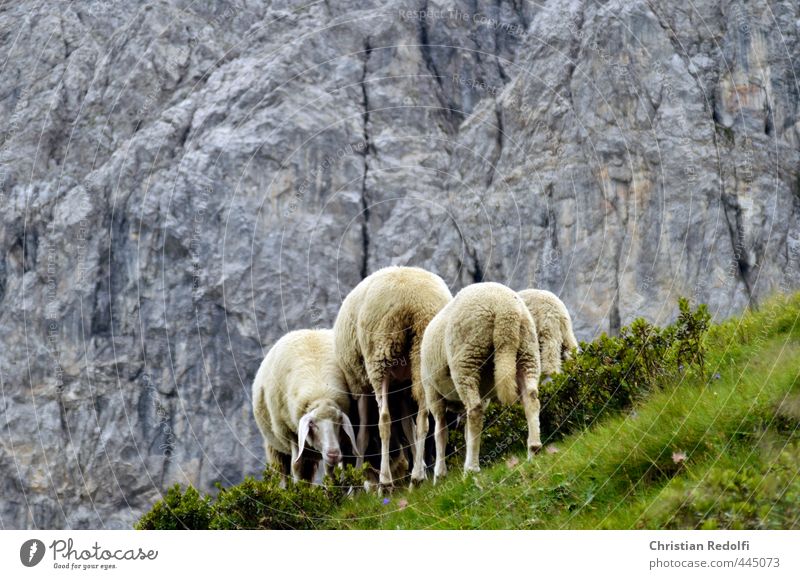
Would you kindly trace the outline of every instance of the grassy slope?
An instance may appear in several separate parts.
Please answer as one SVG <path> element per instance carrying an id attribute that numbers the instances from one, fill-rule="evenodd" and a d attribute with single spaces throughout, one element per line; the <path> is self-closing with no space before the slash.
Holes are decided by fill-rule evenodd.
<path id="1" fill-rule="evenodd" d="M 800 430 L 800 294 L 772 301 L 759 311 L 711 328 L 705 378 L 688 374 L 681 382 L 653 394 L 626 415 L 613 417 L 555 444 L 556 452 L 545 452 L 529 463 L 521 456 L 506 459 L 468 479 L 453 471 L 437 486 L 427 483 L 417 490 L 396 492 L 387 505 L 375 495 L 363 494 L 345 504 L 329 524 L 343 528 L 551 528 L 772 527 L 800 527 Z"/>

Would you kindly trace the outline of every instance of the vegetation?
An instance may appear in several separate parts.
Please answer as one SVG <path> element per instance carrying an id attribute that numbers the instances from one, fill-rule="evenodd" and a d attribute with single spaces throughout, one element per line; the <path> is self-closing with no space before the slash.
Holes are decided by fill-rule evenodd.
<path id="1" fill-rule="evenodd" d="M 164 498 L 156 503 L 151 510 L 142 517 L 135 525 L 136 530 L 180 530 L 185 529 L 196 530 L 208 529 L 212 516 L 211 501 L 209 497 L 202 497 L 194 487 L 190 486 L 182 493 L 178 484 L 170 488 Z"/>
<path id="2" fill-rule="evenodd" d="M 219 485 L 217 498 L 203 497 L 191 486 L 182 494 L 179 485 L 172 487 L 164 498 L 139 520 L 135 527 L 140 530 L 209 529 L 315 529 L 325 525 L 332 511 L 355 489 L 361 488 L 364 482 L 363 473 L 351 467 L 338 468 L 332 476 L 327 478 L 323 486 L 288 481 L 283 488 L 280 475 L 271 470 L 265 471 L 261 480 L 248 477 L 240 484 L 225 490 Z"/>
<path id="3" fill-rule="evenodd" d="M 519 411 L 498 406 L 490 410 L 482 450 L 482 471 L 465 479 L 456 469 L 437 486 L 427 483 L 418 489 L 398 491 L 388 499 L 362 492 L 344 501 L 348 484 L 336 483 L 329 490 L 294 484 L 283 491 L 270 481 L 268 493 L 251 480 L 220 493 L 216 500 L 173 489 L 140 521 L 138 528 L 194 528 L 208 518 L 210 528 L 475 528 L 800 528 L 800 477 L 797 470 L 800 445 L 800 294 L 776 299 L 755 312 L 709 327 L 707 310 L 702 306 L 693 311 L 682 300 L 679 320 L 662 330 L 638 319 L 616 337 L 602 336 L 565 365 L 563 374 L 541 387 L 544 452 L 529 463 L 521 449 L 527 428 Z M 456 457 L 462 454 L 458 433 L 453 435 Z M 289 493 L 293 499 L 286 501 L 280 493 Z"/>
<path id="4" fill-rule="evenodd" d="M 689 528 L 716 529 L 787 529 L 800 527 L 800 478 L 798 471 L 800 460 L 800 442 L 795 440 L 786 444 L 782 438 L 769 441 L 760 441 L 756 452 L 740 448 L 734 455 L 722 459 L 705 470 L 698 469 L 698 473 L 666 487 L 659 501 L 644 509 L 637 523 L 639 527 L 680 529 Z"/>

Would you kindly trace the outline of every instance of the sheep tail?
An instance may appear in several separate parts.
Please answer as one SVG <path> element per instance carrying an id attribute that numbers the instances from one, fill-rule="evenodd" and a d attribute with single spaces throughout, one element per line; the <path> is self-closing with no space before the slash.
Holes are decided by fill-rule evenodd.
<path id="1" fill-rule="evenodd" d="M 494 385 L 497 398 L 502 404 L 511 405 L 518 399 L 517 376 L 517 357 L 519 344 L 520 320 L 518 312 L 514 311 L 497 314 L 493 331 L 493 340 L 495 349 L 494 356 Z"/>

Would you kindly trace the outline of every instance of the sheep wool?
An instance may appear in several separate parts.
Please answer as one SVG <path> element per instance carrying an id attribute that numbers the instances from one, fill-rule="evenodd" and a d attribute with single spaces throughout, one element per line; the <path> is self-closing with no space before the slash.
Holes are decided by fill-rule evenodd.
<path id="1" fill-rule="evenodd" d="M 336 355 L 350 391 L 359 402 L 360 427 L 358 437 L 359 449 L 363 450 L 366 439 L 366 405 L 368 398 L 374 393 L 379 409 L 379 432 L 381 439 L 381 457 L 380 484 L 388 488 L 392 483 L 389 461 L 389 447 L 391 435 L 391 417 L 389 413 L 388 395 L 390 390 L 397 391 L 401 383 L 410 380 L 412 388 L 404 390 L 418 407 L 424 406 L 425 397 L 421 382 L 420 355 L 422 337 L 429 322 L 453 297 L 448 288 L 440 277 L 421 268 L 392 266 L 380 269 L 363 280 L 345 298 L 334 325 Z M 424 460 L 417 448 L 424 447 L 424 437 L 427 433 L 427 421 L 424 426 L 417 420 L 416 439 L 412 444 L 412 453 L 415 458 L 411 481 L 419 481 L 425 477 Z M 395 417 L 402 421 L 408 417 Z"/>
<path id="2" fill-rule="evenodd" d="M 436 480 L 446 472 L 444 457 L 447 438 L 445 408 L 454 404 L 465 407 L 467 415 L 466 430 L 467 450 L 464 471 L 479 471 L 479 447 L 485 404 L 494 397 L 504 404 L 511 404 L 521 399 L 525 409 L 528 426 L 528 447 L 531 454 L 540 448 L 538 385 L 540 370 L 539 351 L 536 330 L 532 317 L 519 296 L 512 290 L 500 284 L 488 282 L 470 285 L 460 291 L 452 301 L 433 318 L 426 331 L 422 343 L 422 371 L 426 400 L 426 409 L 433 413 L 435 421 L 436 463 L 434 473 Z"/>
<path id="3" fill-rule="evenodd" d="M 532 289 L 520 291 L 519 295 L 532 315 L 538 334 L 542 371 L 542 375 L 552 375 L 560 372 L 562 361 L 568 359 L 571 355 L 572 351 L 579 347 L 573 332 L 571 317 L 564 303 L 554 294 L 546 290 Z"/>
<path id="4" fill-rule="evenodd" d="M 305 439 L 298 436 L 305 417 L 311 417 L 321 425 L 320 431 L 335 424 L 333 432 L 338 435 L 338 424 L 342 425 L 355 446 L 354 434 L 347 414 L 350 398 L 343 375 L 334 355 L 334 335 L 331 329 L 317 330 L 301 330 L 290 332 L 277 341 L 267 354 L 260 367 L 253 382 L 252 395 L 254 416 L 263 437 L 268 462 L 286 474 L 286 466 L 291 456 L 291 466 L 294 470 L 296 460 L 302 452 Z M 338 449 L 338 441 L 322 441 L 333 456 Z"/>

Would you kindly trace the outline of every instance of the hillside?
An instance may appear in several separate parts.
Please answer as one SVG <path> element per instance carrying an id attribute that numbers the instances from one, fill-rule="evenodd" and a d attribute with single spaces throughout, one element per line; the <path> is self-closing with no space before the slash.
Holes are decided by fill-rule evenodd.
<path id="1" fill-rule="evenodd" d="M 650 328 L 645 342 L 658 341 L 675 329 L 689 341 L 702 334 L 703 358 L 690 365 L 672 355 L 677 351 L 688 352 L 680 339 L 660 353 L 671 360 L 658 367 L 665 379 L 630 386 L 643 377 L 630 361 L 645 358 L 644 347 L 629 359 L 611 396 L 584 400 L 570 411 L 589 414 L 588 426 L 577 430 L 564 415 L 555 420 L 551 414 L 567 399 L 558 389 L 543 396 L 542 418 L 547 438 L 544 451 L 531 462 L 511 444 L 512 452 L 503 453 L 504 439 L 524 441 L 524 422 L 514 408 L 490 413 L 483 439 L 482 472 L 465 479 L 461 474 L 457 449 L 448 476 L 435 487 L 430 481 L 413 490 L 402 489 L 385 498 L 369 492 L 348 496 L 347 476 L 342 475 L 325 490 L 302 483 L 283 490 L 273 475 L 221 491 L 217 498 L 202 498 L 190 488 L 184 495 L 176 488 L 139 523 L 140 528 L 286 528 L 400 529 L 727 528 L 800 528 L 800 335 L 800 294 L 771 300 L 762 308 L 693 335 L 682 331 L 702 319 L 703 309 L 682 316 L 683 322 L 660 331 Z M 596 353 L 608 358 L 623 340 L 602 340 L 585 346 L 577 361 L 566 366 L 565 372 L 578 372 L 590 365 Z M 599 384 L 589 384 L 583 395 L 589 399 Z M 603 367 L 590 368 L 600 382 Z M 576 377 L 560 376 L 561 388 Z M 620 399 L 633 395 L 632 405 Z"/>
<path id="2" fill-rule="evenodd" d="M 334 527 L 402 529 L 573 528 L 800 528 L 800 297 L 800 293 L 789 300 L 773 300 L 761 310 L 713 327 L 707 338 L 706 376 L 690 376 L 650 395 L 631 410 L 557 442 L 533 462 L 526 463 L 523 455 L 511 456 L 467 480 L 452 472 L 443 484 L 397 494 L 386 504 L 376 496 L 362 495 L 344 505 L 331 522 Z"/>

